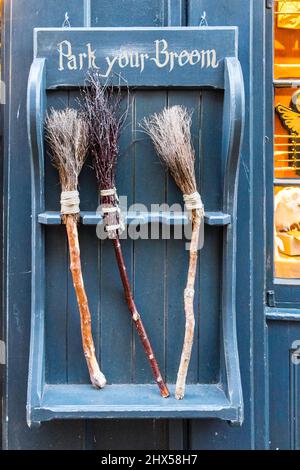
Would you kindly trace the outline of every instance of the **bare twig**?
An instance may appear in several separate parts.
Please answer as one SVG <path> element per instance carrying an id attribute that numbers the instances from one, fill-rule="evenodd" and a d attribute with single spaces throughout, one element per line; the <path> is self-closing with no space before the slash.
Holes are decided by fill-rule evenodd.
<path id="1" fill-rule="evenodd" d="M 188 275 L 186 287 L 184 293 L 185 316 L 186 320 L 185 327 L 185 335 L 180 364 L 177 377 L 175 395 L 178 400 L 184 398 L 186 379 L 192 350 L 195 322 L 194 308 L 193 304 L 194 300 L 194 289 L 197 266 L 199 235 L 201 220 L 204 214 L 201 199 L 197 189 L 195 174 L 195 156 L 191 141 L 191 113 L 185 108 L 181 106 L 174 106 L 170 108 L 166 108 L 159 114 L 155 114 L 149 118 L 144 120 L 141 126 L 148 133 L 152 140 L 159 156 L 170 172 L 176 183 L 183 193 L 187 208 L 192 211 L 192 235 L 190 247 L 190 254 Z"/>
<path id="2" fill-rule="evenodd" d="M 120 113 L 122 94 L 119 86 L 113 88 L 107 84 L 102 85 L 98 75 L 89 76 L 89 85 L 84 92 L 84 101 L 90 129 L 90 148 L 94 161 L 94 166 L 99 187 L 103 211 L 105 216 L 104 221 L 109 236 L 112 240 L 126 300 L 130 313 L 142 342 L 143 346 L 162 396 L 165 397 L 169 396 L 169 392 L 163 380 L 152 348 L 141 319 L 136 307 L 130 285 L 122 252 L 119 236 L 119 214 L 117 210 L 118 203 L 115 188 L 115 175 L 119 148 L 118 144 L 120 133 L 128 113 L 128 105 L 123 113 Z"/>
<path id="3" fill-rule="evenodd" d="M 76 110 L 68 108 L 61 111 L 52 110 L 46 119 L 46 139 L 50 145 L 53 165 L 58 169 L 62 192 L 62 214 L 63 220 L 66 226 L 69 246 L 70 260 L 70 266 L 80 314 L 82 339 L 84 353 L 89 371 L 92 384 L 98 388 L 103 388 L 106 383 L 106 379 L 100 369 L 96 358 L 94 345 L 91 328 L 91 317 L 83 281 L 80 257 L 80 251 L 77 224 L 79 215 L 78 178 L 86 157 L 88 146 L 88 127 L 86 123 L 86 119 Z M 63 201 L 63 193 L 68 199 Z"/>

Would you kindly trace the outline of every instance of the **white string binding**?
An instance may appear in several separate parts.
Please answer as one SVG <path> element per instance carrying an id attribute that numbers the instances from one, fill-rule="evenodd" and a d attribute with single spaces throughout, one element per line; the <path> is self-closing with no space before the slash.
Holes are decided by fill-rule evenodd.
<path id="1" fill-rule="evenodd" d="M 103 197 L 114 196 L 115 198 L 115 202 L 118 203 L 114 206 L 105 206 L 101 207 L 103 215 L 113 213 L 118 213 L 119 217 L 119 224 L 113 225 L 107 225 L 105 228 L 107 232 L 119 230 L 120 234 L 121 233 L 125 230 L 125 226 L 121 212 L 121 211 L 118 205 L 119 201 L 119 200 L 116 188 L 112 188 L 103 190 L 100 190 L 100 196 Z"/>
<path id="2" fill-rule="evenodd" d="M 183 197 L 187 210 L 193 210 L 202 209 L 203 211 L 204 206 L 200 195 L 199 192 L 195 192 L 191 194 L 184 194 Z"/>
<path id="3" fill-rule="evenodd" d="M 100 190 L 100 195 L 101 197 L 112 196 L 116 196 L 116 188 L 114 188 L 116 187 L 104 190 Z"/>
<path id="4" fill-rule="evenodd" d="M 102 207 L 102 212 L 103 214 L 107 214 L 112 213 L 119 212 L 119 211 L 118 207 L 114 206 L 112 207 L 108 206 L 110 207 L 103 206 L 105 207 Z"/>
<path id="5" fill-rule="evenodd" d="M 65 215 L 70 214 L 78 214 L 80 211 L 80 206 L 79 208 L 80 202 L 79 193 L 76 189 L 76 191 L 65 191 L 61 192 L 60 202 L 61 204 L 61 214 Z"/>
<path id="6" fill-rule="evenodd" d="M 107 232 L 119 230 L 121 226 L 119 225 L 121 224 L 117 224 L 115 225 L 109 225 L 105 227 L 105 229 Z"/>

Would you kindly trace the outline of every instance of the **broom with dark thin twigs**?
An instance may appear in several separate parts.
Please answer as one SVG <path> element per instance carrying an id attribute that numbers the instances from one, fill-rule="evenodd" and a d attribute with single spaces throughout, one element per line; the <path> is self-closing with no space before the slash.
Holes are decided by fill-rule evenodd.
<path id="1" fill-rule="evenodd" d="M 61 214 L 63 222 L 66 226 L 69 247 L 70 261 L 70 268 L 72 276 L 80 314 L 82 340 L 84 353 L 86 360 L 92 384 L 97 388 L 103 388 L 106 383 L 105 377 L 100 370 L 96 357 L 91 327 L 91 317 L 84 285 L 81 266 L 79 240 L 77 226 L 80 212 L 79 205 L 78 178 L 85 160 L 88 148 L 88 128 L 84 116 L 75 109 L 68 108 L 61 111 L 57 111 L 52 109 L 45 122 L 46 129 L 45 136 L 51 151 L 52 162 L 58 171 L 62 190 L 61 197 Z"/>
<path id="2" fill-rule="evenodd" d="M 189 265 L 187 283 L 184 293 L 185 323 L 185 336 L 177 378 L 175 393 L 176 399 L 181 399 L 184 397 L 186 380 L 193 344 L 195 321 L 194 308 L 193 304 L 194 300 L 194 290 L 197 265 L 199 238 L 200 227 L 204 212 L 203 206 L 200 195 L 197 190 L 195 174 L 195 156 L 191 141 L 191 113 L 185 108 L 181 106 L 174 106 L 170 108 L 165 108 L 160 114 L 155 114 L 149 118 L 144 120 L 141 126 L 151 138 L 158 154 L 162 161 L 169 170 L 177 185 L 183 193 L 183 196 L 187 209 L 191 211 L 192 227 L 192 234 L 189 255 Z"/>
<path id="3" fill-rule="evenodd" d="M 93 158 L 96 175 L 99 187 L 104 223 L 108 236 L 112 240 L 126 300 L 128 307 L 151 367 L 153 375 L 163 397 L 169 397 L 169 391 L 164 382 L 157 362 L 140 315 L 135 304 L 122 252 L 119 235 L 120 227 L 120 220 L 118 208 L 118 200 L 115 185 L 115 175 L 119 148 L 118 143 L 121 130 L 125 122 L 128 112 L 128 104 L 124 114 L 120 113 L 122 96 L 120 87 L 113 87 L 107 84 L 102 84 L 98 75 L 94 74 L 88 78 L 88 84 L 83 93 L 85 111 L 88 117 L 90 132 L 90 150 Z"/>

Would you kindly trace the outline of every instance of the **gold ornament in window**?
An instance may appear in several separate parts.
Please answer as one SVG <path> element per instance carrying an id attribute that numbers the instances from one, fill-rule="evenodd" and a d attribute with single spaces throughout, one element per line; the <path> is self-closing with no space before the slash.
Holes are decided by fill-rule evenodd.
<path id="1" fill-rule="evenodd" d="M 278 2 L 277 19 L 277 24 L 279 28 L 294 29 L 300 29 L 300 1 L 291 1 L 283 0 Z"/>

